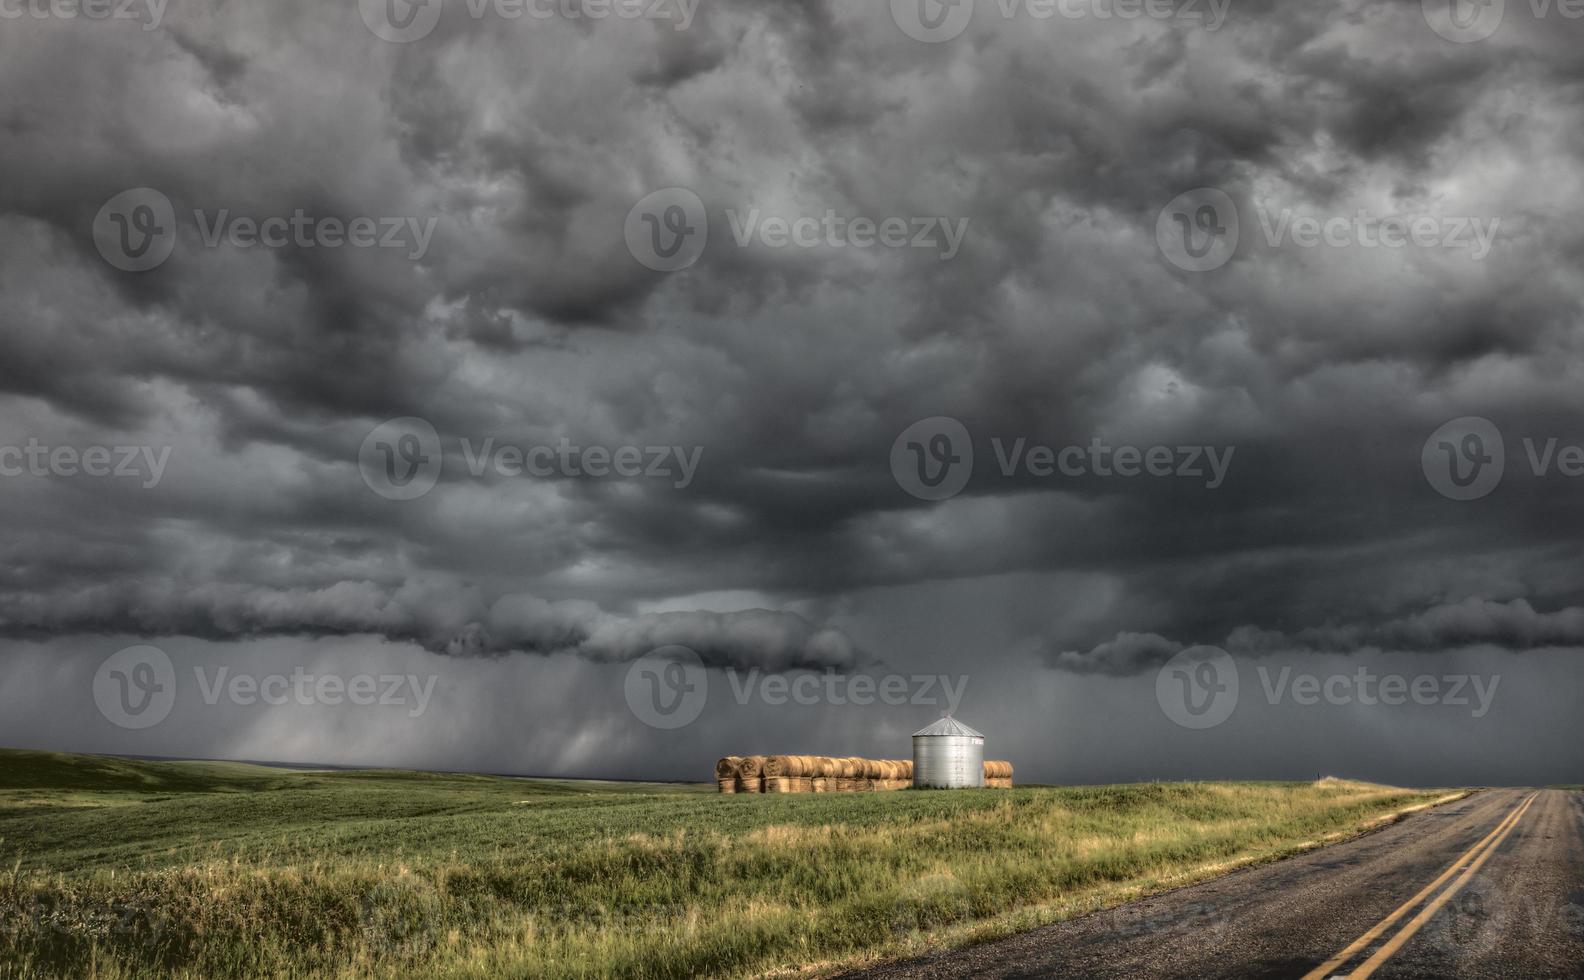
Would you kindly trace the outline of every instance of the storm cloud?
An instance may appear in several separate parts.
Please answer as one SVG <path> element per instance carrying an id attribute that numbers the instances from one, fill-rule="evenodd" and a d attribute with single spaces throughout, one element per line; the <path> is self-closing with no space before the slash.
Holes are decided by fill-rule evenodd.
<path id="1" fill-rule="evenodd" d="M 890 4 L 851 0 L 702 0 L 690 19 L 498 16 L 495 6 L 446 2 L 423 37 L 391 41 L 356 0 L 169 4 L 158 22 L 25 17 L 0 21 L 0 449 L 41 446 L 43 464 L 0 453 L 0 652 L 8 744 L 339 761 L 620 775 L 689 776 L 729 749 L 905 754 L 905 736 L 939 711 L 716 704 L 694 726 L 657 736 L 622 703 L 621 667 L 669 645 L 694 649 L 723 691 L 725 670 L 961 673 L 973 679 L 961 711 L 1040 779 L 1290 772 L 1279 754 L 1253 762 L 1239 744 L 1287 745 L 1291 715 L 1246 715 L 1239 741 L 1176 755 L 1150 677 L 1182 649 L 1216 644 L 1240 658 L 1475 663 L 1513 675 L 1484 728 L 1464 780 L 1501 781 L 1503 757 L 1546 743 L 1529 775 L 1573 779 L 1584 760 L 1567 686 L 1584 645 L 1584 579 L 1575 542 L 1584 487 L 1562 454 L 1583 443 L 1584 23 L 1513 8 L 1490 39 L 1458 44 L 1438 34 L 1418 2 L 1237 3 L 1212 27 L 1196 17 L 1037 17 L 981 2 L 956 38 L 919 41 Z M 192 663 L 251 657 L 380 658 L 456 672 L 454 734 L 395 724 L 349 742 L 344 718 L 286 729 L 240 713 L 193 716 L 147 745 L 99 717 L 84 679 L 119 644 L 174 646 Z M 1340 738 L 1331 757 L 1294 764 L 1413 782 L 1454 733 L 1407 711 L 1372 720 L 1400 746 L 1389 758 Z M 892 451 L 908 428 L 936 417 L 960 422 L 974 465 L 957 494 L 914 494 Z M 1203 187 L 1222 192 L 1239 216 L 1235 255 L 1200 273 L 1172 260 L 1169 204 Z M 1505 443 L 1500 484 L 1470 500 L 1438 490 L 1436 430 L 1466 416 L 1487 420 Z M 145 187 L 170 203 L 170 257 L 141 272 L 106 259 L 109 201 Z M 697 261 L 670 273 L 640 253 L 673 213 L 635 215 L 641 200 L 676 187 L 703 204 Z M 158 483 L 60 466 L 48 452 L 127 446 L 170 452 Z M 690 480 L 617 468 L 657 447 L 699 452 Z M 1175 475 L 1188 451 L 1236 449 L 1219 484 Z M 433 427 L 434 444 L 391 442 L 371 465 L 371 432 L 413 418 Z M 820 229 L 818 239 L 734 236 L 749 213 Z M 1057 705 L 1064 739 L 1103 728 L 1110 756 L 1078 759 L 1049 740 Z M 951 257 L 911 242 L 926 219 L 966 229 Z M 378 466 L 434 466 L 427 493 L 380 485 Z M 997 446 L 1048 447 L 1052 465 L 1002 466 Z M 532 688 L 533 726 L 514 725 L 502 686 Z M 1062 470 L 1063 449 L 1100 444 L 1104 465 Z M 469 461 L 486 439 L 523 454 L 481 469 Z M 1486 253 L 1458 246 L 1459 228 L 1492 229 Z M 359 219 L 399 242 L 351 245 Z M 888 220 L 907 228 L 907 244 L 880 242 Z M 1172 473 L 1147 468 L 1155 447 L 1171 453 Z M 1393 248 L 1380 235 L 1431 231 Z"/>

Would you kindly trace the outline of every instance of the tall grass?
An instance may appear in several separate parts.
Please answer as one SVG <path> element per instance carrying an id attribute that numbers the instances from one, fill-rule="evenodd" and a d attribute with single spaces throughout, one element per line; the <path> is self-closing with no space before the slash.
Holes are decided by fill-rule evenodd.
<path id="1" fill-rule="evenodd" d="M 669 977 L 734 974 L 917 950 L 933 936 L 1027 921 L 1027 914 L 1066 914 L 1236 862 L 1267 858 L 1329 835 L 1344 834 L 1432 795 L 1339 781 L 1310 784 L 1177 784 L 877 794 L 721 796 L 671 789 L 384 773 L 284 773 L 256 768 L 181 770 L 94 783 L 67 758 L 60 790 L 50 789 L 48 766 L 0 791 L 0 975 L 73 977 L 616 976 Z"/>

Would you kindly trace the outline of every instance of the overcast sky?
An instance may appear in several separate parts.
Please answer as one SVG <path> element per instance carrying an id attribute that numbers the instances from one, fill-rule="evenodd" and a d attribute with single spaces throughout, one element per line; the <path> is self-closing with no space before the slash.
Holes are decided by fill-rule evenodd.
<path id="1" fill-rule="evenodd" d="M 910 732 L 952 709 L 1029 781 L 1353 775 L 1408 784 L 1545 783 L 1584 779 L 1584 564 L 1584 356 L 1584 23 L 1526 1 L 1447 14 L 1435 1 L 1334 4 L 1157 2 L 1121 17 L 1108 0 L 940 5 L 931 0 L 651 0 L 613 12 L 596 0 L 515 6 L 478 0 L 125 3 L 101 20 L 38 1 L 0 19 L 0 744 L 21 747 L 638 778 L 709 779 L 717 755 L 777 751 L 906 758 Z M 270 705 L 241 686 L 296 671 L 314 678 Z"/>

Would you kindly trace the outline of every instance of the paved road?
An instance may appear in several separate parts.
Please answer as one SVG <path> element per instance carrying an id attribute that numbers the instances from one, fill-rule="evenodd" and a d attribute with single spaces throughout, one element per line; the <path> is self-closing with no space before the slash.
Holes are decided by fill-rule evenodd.
<path id="1" fill-rule="evenodd" d="M 1584 978 L 1584 793 L 1505 790 L 1482 791 L 1467 799 L 1416 814 L 1377 833 L 1116 909 L 974 947 L 848 975 L 874 979 L 959 977 L 1184 978 L 1342 977 L 1415 978 Z"/>

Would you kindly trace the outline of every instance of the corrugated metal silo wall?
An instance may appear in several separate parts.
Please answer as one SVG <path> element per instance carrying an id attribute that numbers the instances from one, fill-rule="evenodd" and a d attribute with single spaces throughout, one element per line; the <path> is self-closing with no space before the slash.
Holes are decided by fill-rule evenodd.
<path id="1" fill-rule="evenodd" d="M 980 737 L 962 736 L 917 736 L 913 738 L 914 760 L 914 786 L 922 788 L 970 788 L 983 786 L 984 739 Z"/>

